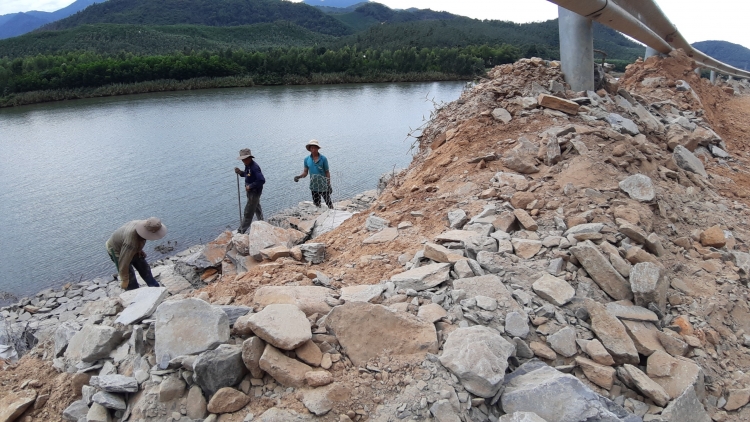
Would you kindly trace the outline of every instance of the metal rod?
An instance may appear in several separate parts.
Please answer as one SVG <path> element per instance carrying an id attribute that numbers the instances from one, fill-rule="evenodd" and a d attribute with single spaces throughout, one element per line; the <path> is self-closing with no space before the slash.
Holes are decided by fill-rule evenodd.
<path id="1" fill-rule="evenodd" d="M 241 200 L 240 187 L 239 174 L 236 174 L 237 178 L 237 182 L 238 202 L 238 206 L 240 221 L 240 229 L 242 226 L 242 215 Z"/>

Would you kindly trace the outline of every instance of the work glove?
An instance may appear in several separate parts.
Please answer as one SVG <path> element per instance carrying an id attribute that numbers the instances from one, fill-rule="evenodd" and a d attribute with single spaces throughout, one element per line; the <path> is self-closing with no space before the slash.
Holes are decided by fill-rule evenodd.
<path id="1" fill-rule="evenodd" d="M 235 168 L 234 170 L 236 174 L 240 175 L 242 172 L 242 170 L 236 167 Z"/>
<path id="2" fill-rule="evenodd" d="M 300 178 L 299 176 L 295 176 L 294 179 L 295 182 L 298 182 Z"/>

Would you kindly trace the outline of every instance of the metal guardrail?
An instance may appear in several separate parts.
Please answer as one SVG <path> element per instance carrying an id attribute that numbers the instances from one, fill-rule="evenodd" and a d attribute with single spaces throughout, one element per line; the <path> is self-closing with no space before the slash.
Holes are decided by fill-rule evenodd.
<path id="1" fill-rule="evenodd" d="M 681 48 L 702 67 L 723 74 L 743 78 L 750 78 L 750 72 L 739 69 L 719 61 L 701 52 L 690 45 L 653 0 L 547 0 L 584 17 L 591 19 L 627 35 L 661 53 L 668 54 L 674 49 Z"/>

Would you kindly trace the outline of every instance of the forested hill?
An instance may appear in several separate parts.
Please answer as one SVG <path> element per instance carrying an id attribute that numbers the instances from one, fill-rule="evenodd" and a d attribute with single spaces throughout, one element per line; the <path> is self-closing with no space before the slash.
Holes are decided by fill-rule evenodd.
<path id="1" fill-rule="evenodd" d="M 86 24 L 98 24 L 102 23 L 113 24 L 164 25 L 186 24 L 226 27 L 283 21 L 288 21 L 310 30 L 324 34 L 340 36 L 352 33 L 352 29 L 340 21 L 307 4 L 276 0 L 147 0 L 110 0 L 92 6 L 81 12 L 43 27 L 42 30 L 63 30 Z"/>
<path id="2" fill-rule="evenodd" d="M 693 47 L 710 56 L 718 60 L 743 70 L 750 70 L 750 49 L 738 44 L 722 41 L 704 41 L 692 44 Z"/>

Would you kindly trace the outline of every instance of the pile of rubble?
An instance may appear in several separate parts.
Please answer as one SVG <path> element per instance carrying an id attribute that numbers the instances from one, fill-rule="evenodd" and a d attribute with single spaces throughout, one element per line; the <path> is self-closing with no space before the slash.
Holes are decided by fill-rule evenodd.
<path id="1" fill-rule="evenodd" d="M 679 50 L 666 58 L 654 57 L 630 66 L 622 80 L 607 79 L 605 91 L 580 93 L 566 90 L 558 63 L 533 58 L 494 68 L 486 79 L 437 112 L 420 139 L 420 151 L 410 168 L 394 177 L 367 212 L 332 211 L 316 218 L 284 217 L 288 224 L 253 223 L 249 235 L 226 233 L 208 245 L 188 251 L 156 269 L 164 286 L 127 292 L 106 291 L 97 309 L 62 322 L 39 348 L 59 371 L 76 375 L 81 386 L 62 416 L 65 420 L 198 421 L 391 421 L 395 420 L 470 421 L 645 421 L 674 422 L 737 421 L 750 419 L 750 342 L 748 205 L 728 174 L 745 163 L 745 157 L 731 155 L 717 125 L 716 105 L 750 90 L 745 81 L 714 87 L 693 72 L 695 64 Z M 0 403 L 15 403 L 13 416 L 38 417 L 45 409 L 34 405 L 30 384 L 14 386 Z M 68 296 L 55 293 L 29 305 L 39 307 Z M 72 286 L 68 291 L 96 291 L 96 287 Z M 735 199 L 718 194 L 737 191 Z"/>

